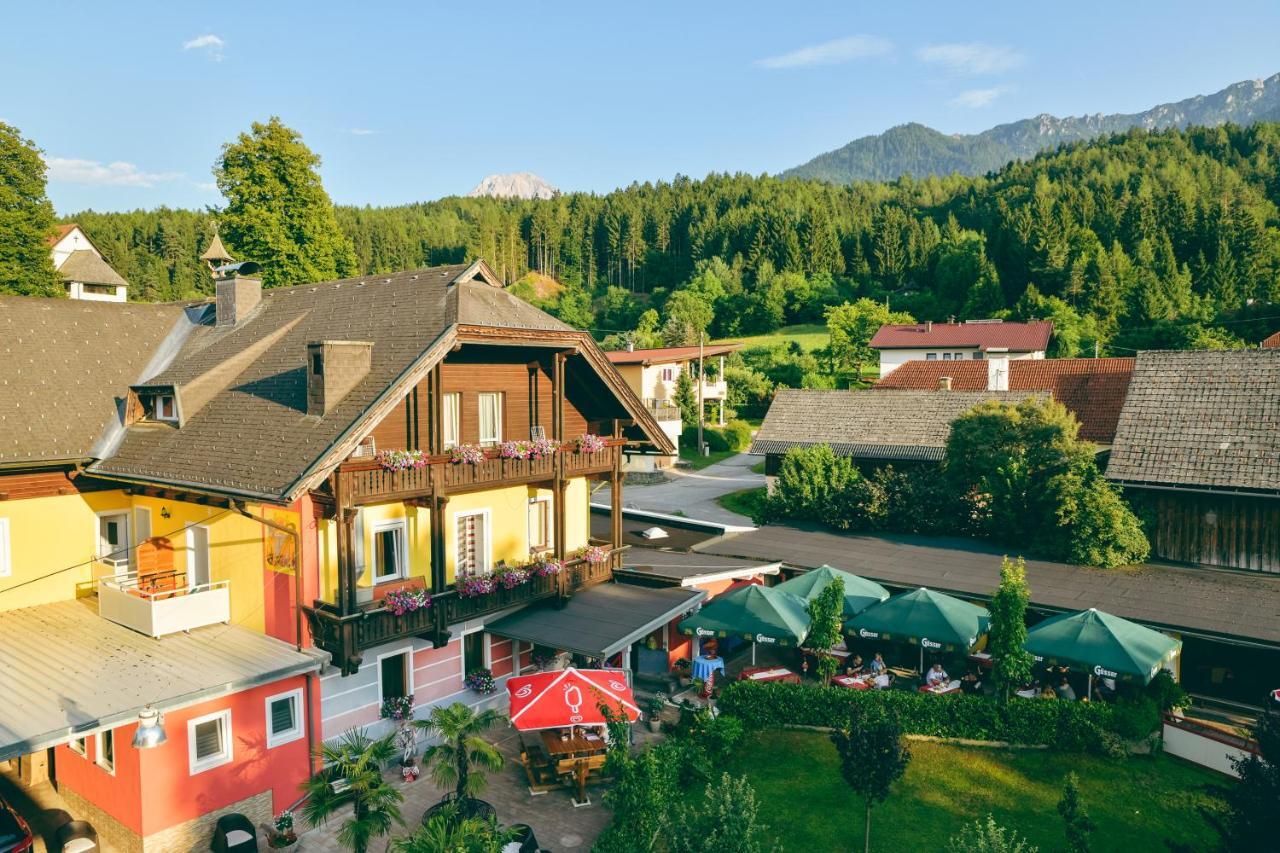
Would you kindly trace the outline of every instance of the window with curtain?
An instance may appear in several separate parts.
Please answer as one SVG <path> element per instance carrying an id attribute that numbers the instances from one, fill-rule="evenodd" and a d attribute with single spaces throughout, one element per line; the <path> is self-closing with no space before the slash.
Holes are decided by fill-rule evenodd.
<path id="1" fill-rule="evenodd" d="M 528 526 L 529 546 L 531 550 L 541 551 L 550 548 L 552 544 L 550 535 L 551 503 L 548 498 L 537 498 L 530 501 L 528 512 Z"/>
<path id="2" fill-rule="evenodd" d="M 499 393 L 482 393 L 478 395 L 479 415 L 479 440 L 481 444 L 496 444 L 502 440 L 502 401 L 503 395 Z"/>
<path id="3" fill-rule="evenodd" d="M 460 393 L 445 393 L 443 397 L 442 415 L 443 427 L 443 445 L 446 450 L 459 444 L 460 424 Z"/>
<path id="4" fill-rule="evenodd" d="M 482 574 L 488 571 L 487 517 L 481 512 L 457 516 L 457 537 L 456 570 L 458 574 Z"/>

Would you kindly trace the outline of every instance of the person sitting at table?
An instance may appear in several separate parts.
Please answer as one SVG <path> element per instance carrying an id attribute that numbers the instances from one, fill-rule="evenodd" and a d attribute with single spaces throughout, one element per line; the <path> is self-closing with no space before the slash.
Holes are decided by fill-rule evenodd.
<path id="1" fill-rule="evenodd" d="M 1100 698 L 1108 700 L 1113 699 L 1116 693 L 1116 683 L 1113 678 L 1091 675 L 1090 677 L 1093 683 L 1093 693 Z"/>
<path id="2" fill-rule="evenodd" d="M 1049 685 L 1045 685 L 1038 698 L 1047 699 L 1054 699 L 1058 698 L 1057 694 L 1053 687 Z"/>
<path id="3" fill-rule="evenodd" d="M 870 672 L 874 675 L 878 675 L 885 671 L 887 667 L 882 657 L 881 653 L 877 652 L 869 666 Z"/>
<path id="4" fill-rule="evenodd" d="M 926 677 L 926 684 L 930 687 L 938 687 L 946 684 L 950 681 L 950 677 L 945 671 L 940 663 L 934 663 Z"/>
<path id="5" fill-rule="evenodd" d="M 1061 676 L 1060 682 L 1056 690 L 1058 697 L 1064 699 L 1071 701 L 1075 701 L 1077 697 L 1065 674 Z"/>
<path id="6" fill-rule="evenodd" d="M 845 673 L 848 676 L 854 676 L 860 674 L 864 668 L 863 661 L 860 655 L 854 654 L 848 661 L 846 666 Z"/>
<path id="7" fill-rule="evenodd" d="M 887 670 L 883 670 L 875 675 L 872 680 L 873 689 L 882 690 L 891 688 L 894 682 L 895 678 L 893 673 Z"/>
<path id="8" fill-rule="evenodd" d="M 981 686 L 981 682 L 976 672 L 971 668 L 960 678 L 960 686 L 963 692 L 967 694 L 976 694 Z"/>

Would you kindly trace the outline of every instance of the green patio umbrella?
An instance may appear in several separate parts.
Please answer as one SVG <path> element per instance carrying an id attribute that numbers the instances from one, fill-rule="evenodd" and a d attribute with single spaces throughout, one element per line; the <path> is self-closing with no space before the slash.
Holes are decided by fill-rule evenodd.
<path id="1" fill-rule="evenodd" d="M 925 650 L 942 651 L 969 651 L 987 629 L 989 614 L 985 608 L 940 592 L 921 588 L 914 591 L 900 594 L 872 606 L 845 624 L 845 634 L 866 639 L 893 640 L 917 643 L 920 647 L 921 669 Z"/>
<path id="2" fill-rule="evenodd" d="M 1166 634 L 1092 608 L 1085 611 L 1063 614 L 1044 620 L 1029 631 L 1024 647 L 1038 658 L 1051 663 L 1069 664 L 1084 668 L 1097 676 L 1148 683 L 1165 663 L 1178 653 L 1182 643 Z"/>
<path id="3" fill-rule="evenodd" d="M 804 601 L 791 593 L 758 585 L 750 585 L 714 599 L 692 616 L 680 622 L 679 629 L 685 635 L 704 637 L 740 637 L 754 643 L 788 646 L 799 646 L 807 636 L 810 622 Z"/>
<path id="4" fill-rule="evenodd" d="M 816 569 L 799 575 L 779 585 L 775 589 L 791 592 L 807 602 L 817 598 L 836 577 L 844 581 L 844 606 L 843 619 L 850 619 L 870 607 L 889 598 L 890 594 L 884 587 L 877 583 L 828 565 L 824 565 Z"/>

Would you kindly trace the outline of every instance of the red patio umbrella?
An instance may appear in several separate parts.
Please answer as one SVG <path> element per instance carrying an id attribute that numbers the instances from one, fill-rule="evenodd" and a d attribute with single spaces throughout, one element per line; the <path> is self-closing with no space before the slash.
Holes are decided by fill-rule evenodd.
<path id="1" fill-rule="evenodd" d="M 601 726 L 607 722 L 599 708 L 602 702 L 632 722 L 639 718 L 640 711 L 622 670 L 578 670 L 571 667 L 563 670 L 509 678 L 507 685 L 510 701 L 510 720 L 517 729 L 524 731 L 580 725 Z"/>

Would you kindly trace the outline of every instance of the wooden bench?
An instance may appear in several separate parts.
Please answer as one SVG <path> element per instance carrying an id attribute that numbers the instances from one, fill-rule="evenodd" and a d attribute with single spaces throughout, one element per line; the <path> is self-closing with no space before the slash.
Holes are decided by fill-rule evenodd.
<path id="1" fill-rule="evenodd" d="M 555 788 L 559 787 L 561 783 L 556 772 L 548 761 L 540 759 L 528 751 L 521 751 L 520 756 L 520 761 L 525 771 L 529 785 L 530 796 L 535 796 L 546 793 Z"/>
<path id="2" fill-rule="evenodd" d="M 577 796 L 572 800 L 575 807 L 590 805 L 590 800 L 586 793 L 586 786 L 589 779 L 597 781 L 603 777 L 603 769 L 607 761 L 607 754 L 599 753 L 588 756 L 558 760 L 555 769 L 556 775 L 570 784 L 576 784 Z"/>

